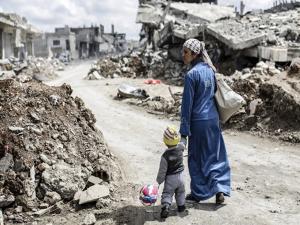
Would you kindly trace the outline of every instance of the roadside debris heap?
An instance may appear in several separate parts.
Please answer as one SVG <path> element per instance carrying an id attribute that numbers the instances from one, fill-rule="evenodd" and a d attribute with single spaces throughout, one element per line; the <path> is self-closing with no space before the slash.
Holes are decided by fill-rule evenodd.
<path id="1" fill-rule="evenodd" d="M 177 85 L 183 85 L 183 75 L 186 71 L 186 67 L 184 66 L 182 62 L 175 62 L 168 58 L 168 54 L 165 50 L 155 51 L 148 49 L 144 51 L 135 51 L 128 55 L 123 55 L 117 56 L 107 57 L 96 62 L 92 65 L 90 70 L 88 74 L 84 79 L 93 80 L 97 80 L 107 78 L 116 78 L 121 77 L 136 78 L 138 77 L 143 78 L 156 78 L 163 79 L 169 83 Z"/>
<path id="2" fill-rule="evenodd" d="M 40 210 L 51 206 L 62 200 L 72 200 L 76 192 L 87 189 L 88 180 L 98 180 L 97 185 L 92 186 L 92 193 L 100 197 L 109 195 L 110 186 L 116 181 L 120 179 L 120 172 L 113 156 L 108 149 L 102 134 L 95 126 L 96 119 L 89 109 L 85 108 L 83 101 L 79 97 L 74 98 L 71 96 L 72 90 L 70 86 L 64 84 L 60 87 L 51 87 L 35 81 L 20 83 L 12 79 L 0 80 L 0 208 L 5 209 L 4 218 L 16 222 L 26 222 L 26 216 L 22 212 L 34 212 L 39 215 Z M 90 199 L 90 195 L 84 192 L 76 197 L 80 204 L 94 200 Z"/>
<path id="3" fill-rule="evenodd" d="M 30 81 L 32 79 L 43 81 L 49 80 L 53 79 L 57 77 L 56 71 L 64 70 L 64 64 L 57 59 L 49 59 L 30 57 L 25 61 L 20 61 L 17 59 L 12 57 L 4 60 L 0 60 L 0 80 L 15 78 L 22 82 Z"/>
<path id="4" fill-rule="evenodd" d="M 287 72 L 281 72 L 275 68 L 275 64 L 270 62 L 266 63 L 260 62 L 252 69 L 246 68 L 240 72 L 236 71 L 232 76 L 222 76 L 232 88 L 243 96 L 247 102 L 244 108 L 236 115 L 231 118 L 225 126 L 228 127 L 259 132 L 264 134 L 267 133 L 277 136 L 281 139 L 287 141 L 300 143 L 300 77 L 298 73 L 294 73 L 293 71 L 297 71 L 296 60 Z"/>

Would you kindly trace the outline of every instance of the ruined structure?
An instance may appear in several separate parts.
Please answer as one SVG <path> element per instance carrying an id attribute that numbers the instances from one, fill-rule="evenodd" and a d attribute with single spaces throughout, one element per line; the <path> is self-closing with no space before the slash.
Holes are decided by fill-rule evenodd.
<path id="1" fill-rule="evenodd" d="M 22 60 L 26 58 L 29 55 L 34 55 L 34 49 L 32 41 L 34 37 L 39 31 L 31 25 L 27 23 L 27 19 L 23 18 L 16 14 L 4 13 L 0 13 L 0 59 L 12 57 L 18 58 Z"/>
<path id="2" fill-rule="evenodd" d="M 75 33 L 70 31 L 70 27 L 66 26 L 63 28 L 56 28 L 54 33 L 45 33 L 34 39 L 34 45 L 36 50 L 35 52 L 35 56 L 40 57 L 54 57 L 58 58 L 59 56 L 64 55 L 67 59 L 65 60 L 69 61 L 70 59 L 74 59 L 78 58 L 78 52 L 76 51 L 75 40 L 76 40 Z"/>
<path id="3" fill-rule="evenodd" d="M 67 26 L 60 28 L 55 28 L 55 33 L 46 33 L 34 39 L 34 43 L 36 51 L 36 56 L 43 57 L 54 57 L 62 59 L 62 61 L 66 60 L 91 57 L 96 57 L 102 54 L 113 52 L 122 52 L 127 50 L 126 34 L 114 32 L 114 26 L 112 25 L 112 33 L 104 33 L 104 25 L 99 26 L 83 27 L 75 27 L 77 28 Z"/>
<path id="4" fill-rule="evenodd" d="M 274 7 L 264 12 L 252 12 L 244 14 L 245 3 L 241 2 L 241 8 L 239 13 L 232 7 L 227 7 L 206 3 L 198 4 L 203 1 L 187 1 L 183 2 L 165 1 L 156 1 L 140 1 L 137 15 L 136 22 L 142 24 L 142 29 L 140 35 L 142 44 L 154 50 L 163 48 L 168 50 L 169 57 L 174 61 L 181 61 L 181 56 L 180 52 L 183 42 L 189 38 L 196 38 L 205 42 L 210 55 L 213 61 L 221 72 L 228 74 L 232 73 L 237 69 L 242 69 L 252 63 L 252 67 L 260 60 L 266 60 L 278 63 L 290 62 L 294 57 L 299 57 L 300 51 L 299 21 L 300 15 L 299 2 L 292 1 L 288 3 L 275 3 Z M 230 61 L 232 65 L 219 65 L 220 62 Z"/>

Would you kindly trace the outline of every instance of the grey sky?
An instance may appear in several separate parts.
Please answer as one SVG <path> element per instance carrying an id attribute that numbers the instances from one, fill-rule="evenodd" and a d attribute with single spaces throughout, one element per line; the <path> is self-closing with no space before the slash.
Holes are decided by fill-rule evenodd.
<path id="1" fill-rule="evenodd" d="M 111 24 L 115 24 L 115 31 L 125 33 L 127 34 L 127 39 L 137 39 L 140 28 L 140 25 L 135 24 L 135 21 L 138 4 L 138 0 L 50 0 L 0 0 L 0 11 L 9 12 L 14 12 L 27 18 L 29 22 L 38 28 L 44 31 L 53 31 L 55 27 L 60 27 L 66 24 L 73 26 L 80 26 L 84 25 L 88 26 L 92 24 L 104 24 L 106 33 L 111 31 Z M 246 9 L 265 8 L 272 6 L 273 0 L 243 0 L 246 4 Z M 219 0 L 219 3 L 223 5 L 230 4 L 239 5 L 240 0 Z"/>

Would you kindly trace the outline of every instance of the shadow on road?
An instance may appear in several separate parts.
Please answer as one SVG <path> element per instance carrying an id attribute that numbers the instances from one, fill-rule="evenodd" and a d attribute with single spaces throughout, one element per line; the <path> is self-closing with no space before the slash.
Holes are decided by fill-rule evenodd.
<path id="1" fill-rule="evenodd" d="M 127 206 L 120 208 L 113 212 L 110 216 L 114 221 L 115 223 L 119 225 L 123 224 L 130 225 L 142 225 L 147 221 L 156 221 L 163 222 L 164 220 L 160 218 L 160 216 L 161 206 L 153 206 L 149 207 L 139 206 Z M 187 203 L 187 209 L 185 212 L 179 213 L 177 212 L 177 208 L 175 204 L 173 204 L 170 211 L 169 216 L 170 217 L 178 216 L 183 218 L 189 214 L 188 209 L 192 208 L 195 209 L 205 211 L 216 211 L 226 205 L 217 205 L 213 203 L 198 203 L 190 204 L 192 203 Z M 96 219 L 100 219 L 102 218 L 98 218 Z"/>

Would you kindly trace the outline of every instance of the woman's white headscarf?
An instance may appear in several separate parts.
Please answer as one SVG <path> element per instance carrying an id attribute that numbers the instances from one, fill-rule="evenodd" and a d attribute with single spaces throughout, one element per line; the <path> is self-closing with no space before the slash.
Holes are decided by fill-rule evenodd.
<path id="1" fill-rule="evenodd" d="M 211 60 L 205 48 L 205 43 L 200 41 L 196 39 L 189 39 L 183 44 L 183 48 L 184 47 L 190 50 L 198 55 L 200 55 L 205 63 L 206 63 L 212 68 L 215 73 L 216 71 L 216 69 Z"/>

